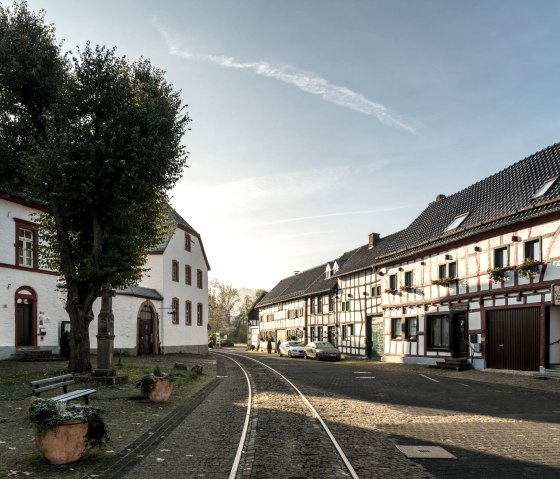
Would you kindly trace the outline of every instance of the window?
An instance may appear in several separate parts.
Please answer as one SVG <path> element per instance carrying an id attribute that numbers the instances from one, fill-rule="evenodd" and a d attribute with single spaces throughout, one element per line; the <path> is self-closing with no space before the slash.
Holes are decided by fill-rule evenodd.
<path id="1" fill-rule="evenodd" d="M 172 280 L 178 282 L 179 280 L 179 265 L 177 261 L 173 259 L 172 264 Z"/>
<path id="2" fill-rule="evenodd" d="M 197 288 L 203 289 L 203 275 L 201 270 L 199 268 L 197 271 Z"/>
<path id="3" fill-rule="evenodd" d="M 191 267 L 190 265 L 186 265 L 185 268 L 185 282 L 187 285 L 191 285 L 192 283 L 192 272 Z"/>
<path id="4" fill-rule="evenodd" d="M 316 300 L 315 298 L 311 298 L 310 301 L 310 312 L 311 314 L 315 314 L 316 310 Z"/>
<path id="5" fill-rule="evenodd" d="M 393 274 L 389 276 L 389 289 L 393 291 L 395 291 L 397 288 L 397 275 L 395 274 Z"/>
<path id="6" fill-rule="evenodd" d="M 332 296 L 329 296 L 329 300 L 328 304 L 329 312 L 335 311 L 334 310 L 334 296 L 330 295 Z"/>
<path id="7" fill-rule="evenodd" d="M 530 259 L 538 261 L 542 260 L 541 259 L 541 243 L 539 238 L 535 240 L 529 240 L 524 243 L 524 255 L 525 259 Z"/>
<path id="8" fill-rule="evenodd" d="M 202 326 L 203 324 L 203 307 L 202 303 L 198 303 L 197 306 L 197 324 L 198 326 Z"/>
<path id="9" fill-rule="evenodd" d="M 323 299 L 322 297 L 318 297 L 317 300 L 318 301 L 317 308 L 317 313 L 323 313 Z"/>
<path id="10" fill-rule="evenodd" d="M 456 216 L 446 228 L 443 232 L 447 232 L 457 228 L 462 224 L 467 217 L 468 217 L 469 213 L 468 212 L 463 214 Z"/>
<path id="11" fill-rule="evenodd" d="M 16 264 L 21 267 L 30 268 L 38 268 L 38 254 L 36 228 L 33 223 L 25 222 L 20 220 L 16 220 Z"/>
<path id="12" fill-rule="evenodd" d="M 404 285 L 407 287 L 412 287 L 413 283 L 413 276 L 412 271 L 406 271 L 404 275 Z"/>
<path id="13" fill-rule="evenodd" d="M 179 322 L 179 301 L 177 298 L 173 298 L 172 301 L 171 306 L 171 310 L 170 314 L 172 315 L 172 323 L 174 324 L 178 324 Z"/>
<path id="14" fill-rule="evenodd" d="M 417 338 L 417 333 L 418 321 L 417 317 L 407 317 L 409 318 L 405 318 L 405 338 L 409 340 L 416 340 Z"/>
<path id="15" fill-rule="evenodd" d="M 347 327 L 346 325 L 342 325 L 342 340 L 346 340 L 347 338 Z"/>
<path id="16" fill-rule="evenodd" d="M 317 328 L 317 341 L 322 341 L 323 339 L 323 328 L 324 327 L 320 326 L 318 327 Z"/>
<path id="17" fill-rule="evenodd" d="M 438 279 L 445 279 L 443 278 L 455 279 L 457 276 L 457 265 L 456 261 L 451 263 L 443 264 L 439 265 L 438 270 Z"/>
<path id="18" fill-rule="evenodd" d="M 310 340 L 311 342 L 315 341 L 316 337 L 316 332 L 314 327 L 311 327 L 310 330 Z"/>
<path id="19" fill-rule="evenodd" d="M 535 199 L 545 195 L 552 186 L 556 181 L 559 177 L 555 177 L 548 180 L 544 183 L 541 186 L 538 191 L 534 194 L 532 198 Z"/>
<path id="20" fill-rule="evenodd" d="M 450 278 L 456 278 L 457 276 L 457 263 L 455 262 L 451 262 L 453 263 L 448 263 L 447 266 L 448 271 L 447 272 L 447 276 Z"/>
<path id="21" fill-rule="evenodd" d="M 342 325 L 342 339 L 344 340 L 349 339 L 349 337 L 354 335 L 354 324 L 350 324 L 346 325 Z"/>
<path id="22" fill-rule="evenodd" d="M 377 285 L 372 287 L 371 292 L 372 297 L 380 297 L 381 295 L 381 286 Z"/>
<path id="23" fill-rule="evenodd" d="M 505 267 L 509 265 L 508 251 L 508 247 L 500 247 L 502 248 L 498 248 L 494 249 L 494 268 L 501 267 Z"/>
<path id="24" fill-rule="evenodd" d="M 19 257 L 18 262 L 19 266 L 33 267 L 33 232 L 30 230 L 22 228 L 18 228 L 18 255 Z"/>
<path id="25" fill-rule="evenodd" d="M 348 336 L 353 336 L 354 334 L 354 324 L 349 324 L 347 325 L 348 329 Z"/>
<path id="26" fill-rule="evenodd" d="M 187 251 L 191 251 L 192 243 L 191 236 L 190 234 L 185 232 L 185 250 Z"/>
<path id="27" fill-rule="evenodd" d="M 191 301 L 186 301 L 185 304 L 185 324 L 189 326 L 192 325 L 192 305 Z"/>
<path id="28" fill-rule="evenodd" d="M 439 349 L 449 349 L 450 337 L 449 316 L 445 315 L 439 316 L 430 316 L 427 318 L 428 330 L 428 339 L 427 337 L 428 348 Z"/>
<path id="29" fill-rule="evenodd" d="M 349 301 L 345 301 L 341 303 L 341 309 L 344 313 L 344 311 L 349 311 L 350 309 L 350 303 Z"/>
<path id="30" fill-rule="evenodd" d="M 392 318 L 391 323 L 391 338 L 394 339 L 400 339 L 402 336 L 402 318 Z"/>

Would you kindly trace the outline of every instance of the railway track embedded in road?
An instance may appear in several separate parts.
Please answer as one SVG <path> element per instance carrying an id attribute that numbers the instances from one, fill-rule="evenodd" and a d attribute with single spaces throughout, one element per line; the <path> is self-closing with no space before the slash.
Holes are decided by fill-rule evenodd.
<path id="1" fill-rule="evenodd" d="M 320 477 L 346 477 L 358 479 L 358 475 L 339 444 L 324 421 L 308 399 L 291 381 L 278 371 L 262 362 L 244 355 L 223 351 L 213 354 L 227 358 L 235 363 L 244 373 L 248 386 L 247 413 L 237 452 L 230 474 L 230 479 L 250 477 L 284 477 L 294 479 Z"/>

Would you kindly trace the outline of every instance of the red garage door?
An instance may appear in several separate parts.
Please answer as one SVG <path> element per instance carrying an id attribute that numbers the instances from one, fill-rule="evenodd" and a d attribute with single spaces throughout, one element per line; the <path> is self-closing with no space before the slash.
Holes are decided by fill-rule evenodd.
<path id="1" fill-rule="evenodd" d="M 540 336 L 540 307 L 521 308 L 486 311 L 486 353 L 487 367 L 490 368 L 535 371 L 539 370 Z"/>

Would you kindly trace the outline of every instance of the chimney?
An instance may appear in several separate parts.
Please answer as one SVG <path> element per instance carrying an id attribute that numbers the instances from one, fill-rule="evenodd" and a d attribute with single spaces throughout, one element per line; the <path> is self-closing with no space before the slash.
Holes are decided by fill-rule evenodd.
<path id="1" fill-rule="evenodd" d="M 436 197 L 436 202 L 440 201 L 446 198 L 446 195 L 444 194 L 438 194 Z"/>
<path id="2" fill-rule="evenodd" d="M 378 233 L 370 233 L 368 237 L 368 249 L 372 249 L 373 247 L 379 239 L 380 238 L 380 234 Z"/>

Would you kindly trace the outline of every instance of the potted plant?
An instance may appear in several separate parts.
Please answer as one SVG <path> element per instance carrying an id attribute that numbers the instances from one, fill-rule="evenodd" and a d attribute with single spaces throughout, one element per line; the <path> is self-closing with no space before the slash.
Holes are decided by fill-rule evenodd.
<path id="1" fill-rule="evenodd" d="M 142 394 L 152 402 L 160 403 L 161 402 L 166 402 L 170 397 L 173 387 L 174 375 L 167 373 L 163 373 L 157 364 L 153 372 L 145 373 L 141 380 L 137 383 L 136 387 L 140 388 Z"/>
<path id="2" fill-rule="evenodd" d="M 508 279 L 507 272 L 510 268 L 506 267 L 496 267 L 494 268 L 489 268 L 487 271 L 489 279 L 490 279 L 495 283 L 502 282 L 500 281 L 505 281 Z"/>
<path id="3" fill-rule="evenodd" d="M 526 258 L 523 263 L 517 266 L 516 269 L 519 276 L 526 278 L 531 278 L 539 272 L 539 268 L 544 262 L 536 260 L 530 258 Z"/>
<path id="4" fill-rule="evenodd" d="M 79 460 L 86 446 L 93 447 L 103 447 L 109 443 L 108 432 L 100 410 L 88 405 L 73 405 L 48 399 L 34 398 L 29 408 L 29 418 L 35 429 L 35 441 L 37 449 L 45 460 L 52 464 L 67 464 Z"/>

